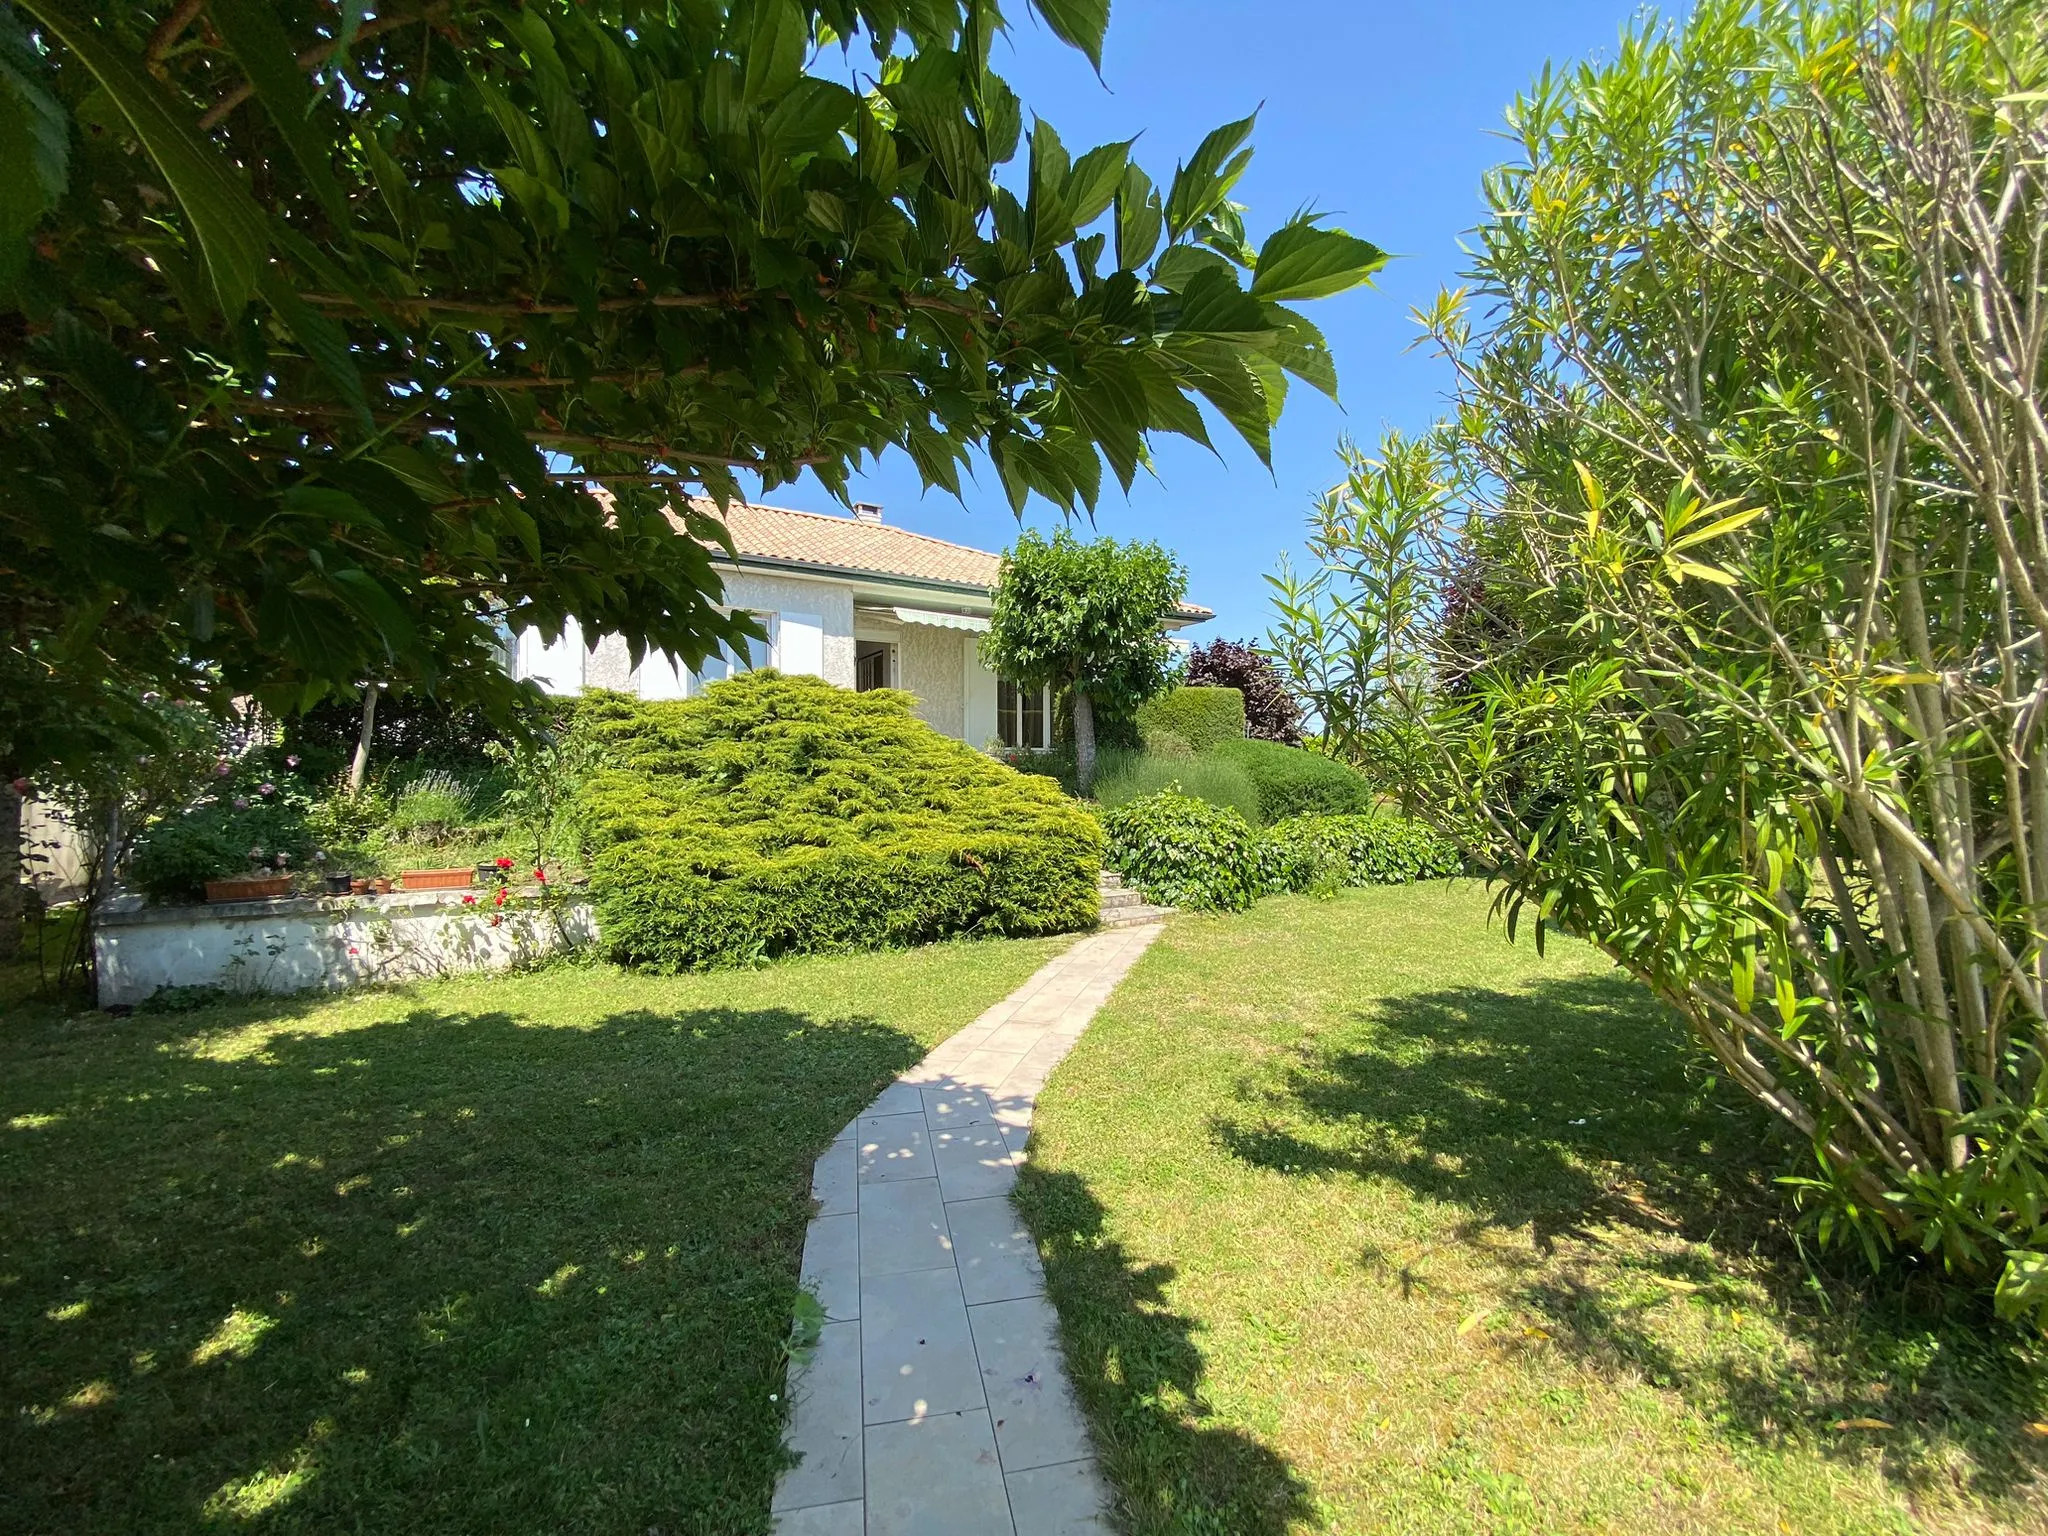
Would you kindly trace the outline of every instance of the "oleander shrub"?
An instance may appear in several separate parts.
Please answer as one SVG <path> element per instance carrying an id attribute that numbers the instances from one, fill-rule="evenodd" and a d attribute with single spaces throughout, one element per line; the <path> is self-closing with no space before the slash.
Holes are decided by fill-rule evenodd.
<path id="1" fill-rule="evenodd" d="M 1267 871 L 1274 888 L 1295 891 L 1329 890 L 1341 887 L 1404 883 L 1455 874 L 1463 867 L 1458 848 L 1425 823 L 1393 815 L 1298 815 L 1277 823 L 1265 833 Z"/>
<path id="2" fill-rule="evenodd" d="M 1237 811 L 1250 825 L 1261 825 L 1260 797 L 1251 777 L 1240 766 L 1214 755 L 1197 757 L 1184 751 L 1178 756 L 1163 755 L 1149 748 L 1142 752 L 1106 750 L 1100 756 L 1093 798 L 1104 807 L 1113 807 L 1172 788 L 1207 803 Z"/>
<path id="3" fill-rule="evenodd" d="M 1170 788 L 1106 809 L 1102 815 L 1109 865 L 1153 902 L 1175 907 L 1217 911 L 1245 911 L 1269 886 L 1268 852 L 1260 836 L 1242 814 Z"/>
<path id="4" fill-rule="evenodd" d="M 665 971 L 749 962 L 778 955 L 905 945 L 966 933 L 1025 935 L 1075 930 L 1095 923 L 1103 838 L 1095 819 L 1047 778 L 1019 773 L 916 720 L 909 695 L 889 689 L 856 694 L 815 679 L 763 670 L 714 685 L 697 699 L 649 703 L 614 694 L 589 694 L 577 723 L 591 738 L 596 762 L 578 792 L 592 895 L 604 947 L 619 961 Z"/>
<path id="5" fill-rule="evenodd" d="M 1226 743 L 1240 741 L 1247 735 L 1244 695 L 1235 688 L 1182 686 L 1156 696 L 1139 706 L 1136 718 L 1140 737 L 1149 744 L 1155 733 L 1165 733 L 1177 738 L 1198 756 Z"/>
<path id="6" fill-rule="evenodd" d="M 1268 741 L 1247 739 L 1223 743 L 1213 750 L 1213 757 L 1240 770 L 1250 781 L 1256 793 L 1260 821 L 1269 825 L 1297 815 L 1357 815 L 1371 810 L 1374 799 L 1372 788 L 1357 772 L 1334 759 L 1312 751 Z"/>

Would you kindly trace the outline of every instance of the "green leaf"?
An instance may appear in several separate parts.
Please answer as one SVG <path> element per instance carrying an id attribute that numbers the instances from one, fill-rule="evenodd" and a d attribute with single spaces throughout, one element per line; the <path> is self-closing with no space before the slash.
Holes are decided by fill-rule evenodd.
<path id="1" fill-rule="evenodd" d="M 298 67 L 295 52 L 272 7 L 263 0 L 210 0 L 206 15 L 219 30 L 329 220 L 337 236 L 345 237 L 350 223 L 346 205 L 333 174 L 328 139 L 316 132 L 308 113 L 317 96 Z"/>
<path id="2" fill-rule="evenodd" d="M 1074 166 L 1063 191 L 1075 228 L 1085 228 L 1109 208 L 1123 183 L 1133 141 L 1128 140 L 1098 146 L 1084 154 Z"/>
<path id="3" fill-rule="evenodd" d="M 1031 0 L 1032 6 L 1056 37 L 1083 52 L 1095 69 L 1100 73 L 1102 48 L 1109 19 L 1110 0 Z"/>
<path id="4" fill-rule="evenodd" d="M 11 9 L 0 8 L 0 101 L 11 100 L 19 111 L 25 136 L 10 148 L 5 162 L 9 167 L 27 166 L 31 174 L 28 179 L 41 194 L 41 207 L 54 206 L 69 186 L 70 118 L 63 105 L 47 87 L 48 63 L 40 55 Z"/>
<path id="5" fill-rule="evenodd" d="M 182 112 L 162 88 L 108 34 L 74 14 L 66 0 L 21 0 L 23 7 L 38 18 L 87 67 L 131 125 L 183 209 L 202 250 L 224 315 L 238 317 L 253 293 L 270 244 L 266 216 L 229 164 L 188 125 Z"/>
<path id="6" fill-rule="evenodd" d="M 1338 396 L 1338 382 L 1333 355 L 1320 329 L 1308 319 L 1281 305 L 1269 303 L 1265 307 L 1266 323 L 1273 333 L 1265 349 L 1268 355 L 1288 372 L 1335 400 Z"/>
<path id="7" fill-rule="evenodd" d="M 1208 400 L 1252 448 L 1262 464 L 1271 468 L 1270 445 L 1271 412 L 1264 384 L 1237 347 L 1227 342 L 1208 338 L 1178 339 L 1168 353 L 1190 386 Z"/>
<path id="8" fill-rule="evenodd" d="M 1237 287 L 1234 271 L 1225 264 L 1196 271 L 1182 290 L 1180 312 L 1172 328 L 1174 334 L 1222 336 L 1248 342 L 1267 337 L 1266 311 L 1259 301 Z"/>
<path id="9" fill-rule="evenodd" d="M 1206 136 L 1188 163 L 1177 168 L 1165 207 L 1168 231 L 1177 240 L 1197 219 L 1221 205 L 1249 162 L 1253 151 L 1241 148 L 1256 122 L 1256 112 L 1241 120 L 1219 127 Z"/>
<path id="10" fill-rule="evenodd" d="M 745 39 L 742 101 L 751 109 L 782 96 L 798 82 L 810 38 L 803 12 L 793 0 L 756 0 Z"/>
<path id="11" fill-rule="evenodd" d="M 346 332 L 337 322 L 308 305 L 295 291 L 288 273 L 278 267 L 267 268 L 259 285 L 262 294 L 295 339 L 326 378 L 333 383 L 342 402 L 352 407 L 365 433 L 375 430 L 368 403 Z"/>
<path id="12" fill-rule="evenodd" d="M 1130 272 L 1142 269 L 1156 250 L 1164 228 L 1164 212 L 1158 192 L 1145 172 L 1133 162 L 1126 166 L 1116 198 L 1116 258 L 1119 269 Z"/>
<path id="13" fill-rule="evenodd" d="M 1260 251 L 1251 292 L 1258 297 L 1278 301 L 1307 300 L 1331 296 L 1367 282 L 1389 259 L 1377 246 L 1339 230 L 1321 229 L 1302 221 L 1285 225 L 1271 236 Z"/>

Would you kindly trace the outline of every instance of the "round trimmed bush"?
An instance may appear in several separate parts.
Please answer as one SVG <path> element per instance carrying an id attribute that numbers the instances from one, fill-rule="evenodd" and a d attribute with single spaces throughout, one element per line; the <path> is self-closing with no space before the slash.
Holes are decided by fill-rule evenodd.
<path id="1" fill-rule="evenodd" d="M 1018 773 L 915 719 L 910 695 L 887 689 L 855 694 L 819 680 L 763 670 L 714 685 L 698 698 L 653 704 L 614 694 L 587 694 L 577 724 L 593 738 L 601 766 L 585 780 L 579 796 L 592 849 L 590 887 L 604 947 L 619 961 L 666 971 L 738 963 L 779 955 L 906 945 L 958 934 L 1029 935 L 1089 928 L 1097 919 L 1103 835 L 1093 818 L 1048 778 Z"/>
<path id="2" fill-rule="evenodd" d="M 1372 809 L 1373 793 L 1366 781 L 1349 767 L 1321 753 L 1268 741 L 1246 739 L 1227 742 L 1214 748 L 1212 755 L 1240 768 L 1252 780 L 1263 821 L 1270 825 L 1295 815 L 1359 815 Z"/>
<path id="3" fill-rule="evenodd" d="M 1169 906 L 1220 911 L 1245 911 L 1268 886 L 1267 857 L 1261 838 L 1241 814 L 1168 788 L 1108 809 L 1102 814 L 1109 864 L 1152 901 Z"/>

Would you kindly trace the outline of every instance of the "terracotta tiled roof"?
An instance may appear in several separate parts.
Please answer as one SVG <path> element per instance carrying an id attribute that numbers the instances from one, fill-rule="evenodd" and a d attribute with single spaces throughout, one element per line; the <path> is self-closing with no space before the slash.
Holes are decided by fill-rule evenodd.
<path id="1" fill-rule="evenodd" d="M 748 504 L 729 507 L 724 518 L 739 556 L 803 563 L 987 590 L 995 584 L 1000 568 L 1000 556 L 881 523 L 866 523 L 853 518 Z"/>
<path id="2" fill-rule="evenodd" d="M 735 504 L 722 515 L 742 562 L 750 558 L 786 562 L 943 584 L 985 592 L 993 588 L 1000 572 L 1001 556 L 882 523 L 868 523 L 850 517 L 749 504 Z M 1177 616 L 1190 622 L 1213 618 L 1213 611 L 1193 604 L 1181 604 Z M 705 501 L 702 509 L 717 515 L 716 507 Z"/>

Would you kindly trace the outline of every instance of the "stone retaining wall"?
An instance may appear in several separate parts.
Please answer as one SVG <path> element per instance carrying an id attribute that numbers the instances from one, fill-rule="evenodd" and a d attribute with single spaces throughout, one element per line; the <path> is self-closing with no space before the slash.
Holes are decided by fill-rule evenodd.
<path id="1" fill-rule="evenodd" d="M 150 907 L 131 897 L 107 904 L 96 921 L 94 944 L 101 1006 L 133 1005 L 169 986 L 210 986 L 232 991 L 283 993 L 513 967 L 594 940 L 597 929 L 588 904 L 571 900 L 550 913 L 530 906 L 509 907 L 494 928 L 483 891 L 424 891 L 375 896 L 296 898 L 176 907 Z M 475 907 L 462 904 L 465 893 L 480 898 Z"/>

